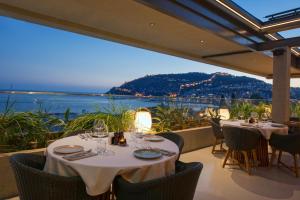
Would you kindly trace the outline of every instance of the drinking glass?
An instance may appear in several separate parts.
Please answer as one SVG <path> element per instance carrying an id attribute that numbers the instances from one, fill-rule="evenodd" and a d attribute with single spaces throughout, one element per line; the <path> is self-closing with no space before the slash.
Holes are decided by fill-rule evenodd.
<path id="1" fill-rule="evenodd" d="M 245 119 L 244 118 L 244 113 L 240 111 L 239 113 L 238 111 L 238 118 L 241 120 Z"/>
<path id="2" fill-rule="evenodd" d="M 262 121 L 263 122 L 267 122 L 268 118 L 268 117 L 267 113 L 262 113 L 261 117 Z"/>
<path id="3" fill-rule="evenodd" d="M 256 121 L 254 122 L 258 122 L 258 120 L 259 116 L 257 112 L 251 112 L 251 117 Z"/>
<path id="4" fill-rule="evenodd" d="M 85 131 L 85 135 L 84 133 L 85 137 L 84 139 L 87 140 L 92 139 L 92 135 L 91 137 L 92 133 L 92 131 Z"/>
<path id="5" fill-rule="evenodd" d="M 94 131 L 96 136 L 99 137 L 103 137 L 108 135 L 108 128 L 105 122 L 103 121 L 105 120 L 95 120 L 93 126 L 93 131 Z"/>
<path id="6" fill-rule="evenodd" d="M 104 154 L 107 150 L 107 145 L 106 141 L 101 139 L 97 139 L 97 143 L 96 150 L 98 155 L 104 155 Z"/>
<path id="7" fill-rule="evenodd" d="M 151 147 L 150 142 L 143 139 L 141 139 L 140 144 L 142 149 L 151 149 Z"/>
<path id="8" fill-rule="evenodd" d="M 138 143 L 137 139 L 136 134 L 132 132 L 131 134 L 130 132 L 130 140 L 131 146 L 135 149 L 137 149 L 138 148 L 137 143 Z"/>

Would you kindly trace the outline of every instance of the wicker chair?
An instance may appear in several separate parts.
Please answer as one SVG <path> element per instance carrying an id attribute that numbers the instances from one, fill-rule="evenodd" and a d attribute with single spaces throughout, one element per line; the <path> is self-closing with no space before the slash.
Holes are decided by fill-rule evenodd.
<path id="1" fill-rule="evenodd" d="M 216 121 L 211 120 L 210 122 L 213 130 L 214 138 L 215 136 L 215 141 L 213 145 L 212 152 L 212 154 L 219 153 L 225 153 L 226 151 L 223 147 L 224 137 L 221 126 L 219 125 L 221 124 L 214 122 Z M 220 149 L 218 150 L 216 150 L 216 147 L 219 143 L 220 145 Z"/>
<path id="2" fill-rule="evenodd" d="M 272 134 L 269 143 L 272 148 L 272 154 L 270 164 L 271 167 L 276 156 L 276 151 L 279 150 L 279 153 L 277 162 L 278 166 L 280 164 L 286 167 L 291 170 L 295 173 L 296 177 L 299 177 L 299 173 L 298 168 L 299 170 L 298 161 L 299 161 L 297 157 L 300 156 L 300 134 L 288 135 L 286 135 Z M 294 166 L 292 167 L 288 166 L 284 163 L 281 161 L 282 153 L 283 152 L 287 152 L 293 156 L 294 160 Z"/>
<path id="3" fill-rule="evenodd" d="M 234 154 L 239 155 L 239 154 L 243 155 L 246 169 L 249 175 L 251 174 L 249 154 L 252 154 L 254 164 L 255 163 L 257 163 L 257 158 L 256 149 L 258 145 L 261 134 L 255 129 L 247 129 L 238 127 L 228 126 L 224 126 L 223 129 L 224 139 L 225 137 L 225 142 L 228 147 L 225 158 L 223 164 L 223 169 L 227 163 L 227 161 L 229 157 L 233 157 L 232 154 Z M 238 161 L 238 165 L 241 166 L 241 164 L 239 160 Z"/>
<path id="4" fill-rule="evenodd" d="M 177 160 L 179 160 L 179 158 L 181 154 L 182 150 L 184 146 L 184 139 L 179 135 L 175 133 L 171 132 L 164 132 L 166 133 L 162 133 L 156 134 L 163 137 L 174 142 L 178 147 L 179 149 L 179 155 Z"/>
<path id="5" fill-rule="evenodd" d="M 86 188 L 83 182 L 80 177 L 64 177 L 50 174 L 43 171 L 45 161 L 45 157 L 43 156 L 31 154 L 16 154 L 10 158 L 10 163 L 15 175 L 20 200 L 97 200 L 108 200 L 110 193 L 108 192 L 102 195 L 97 196 L 93 197 L 86 194 Z"/>
<path id="6" fill-rule="evenodd" d="M 295 134 L 300 134 L 300 123 L 299 118 L 295 119 L 294 117 L 294 119 L 289 121 L 287 125 L 288 125 L 289 129 L 289 133 L 290 135 Z"/>
<path id="7" fill-rule="evenodd" d="M 127 181 L 120 176 L 115 179 L 113 189 L 114 187 L 115 195 L 117 200 L 184 200 L 193 200 L 194 195 L 198 180 L 200 174 L 203 167 L 201 163 L 184 163 L 177 161 L 180 166 L 174 175 L 169 176 L 161 178 L 140 183 L 131 183 Z"/>

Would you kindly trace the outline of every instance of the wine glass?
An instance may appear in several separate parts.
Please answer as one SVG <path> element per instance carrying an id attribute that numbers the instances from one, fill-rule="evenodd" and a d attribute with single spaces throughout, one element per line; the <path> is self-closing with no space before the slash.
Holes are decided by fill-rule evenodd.
<path id="1" fill-rule="evenodd" d="M 92 138 L 91 134 L 92 136 L 92 131 L 85 131 L 84 136 L 84 138 L 87 142 L 89 139 L 93 139 Z"/>
<path id="2" fill-rule="evenodd" d="M 239 110 L 238 115 L 239 119 L 242 120 L 244 119 L 244 112 L 240 111 Z"/>
<path id="3" fill-rule="evenodd" d="M 251 119 L 252 118 L 256 121 L 254 122 L 258 122 L 258 120 L 259 116 L 257 112 L 251 112 L 250 117 L 251 115 Z"/>
<path id="4" fill-rule="evenodd" d="M 261 114 L 262 123 L 263 122 L 267 122 L 268 118 L 267 112 L 266 114 L 265 112 Z"/>
<path id="5" fill-rule="evenodd" d="M 95 120 L 93 126 L 93 131 L 94 131 L 96 136 L 102 138 L 100 137 L 104 137 L 108 135 L 108 128 L 105 122 L 103 121 L 105 120 Z"/>

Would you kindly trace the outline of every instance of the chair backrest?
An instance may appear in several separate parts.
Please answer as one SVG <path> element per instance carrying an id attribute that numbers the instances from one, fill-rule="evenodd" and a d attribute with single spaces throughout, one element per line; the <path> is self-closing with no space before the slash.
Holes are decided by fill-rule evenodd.
<path id="1" fill-rule="evenodd" d="M 83 182 L 80 177 L 64 177 L 50 174 L 43 171 L 44 166 L 45 162 L 45 156 L 43 156 L 32 154 L 16 154 L 10 158 L 10 163 L 15 175 L 17 186 L 19 193 L 20 200 L 61 200 L 74 199 L 78 200 L 85 199 L 96 199 L 93 197 L 91 197 L 86 194 L 85 184 Z"/>
<path id="2" fill-rule="evenodd" d="M 231 149 L 234 150 L 250 150 L 256 148 L 260 139 L 261 135 L 257 129 L 249 128 L 243 128 L 231 126 L 225 126 L 227 125 L 223 126 L 223 132 L 225 140 L 226 145 Z"/>
<path id="3" fill-rule="evenodd" d="M 286 135 L 281 135 L 273 133 L 269 141 L 270 146 L 274 147 L 277 149 L 282 150 L 286 152 L 288 152 L 292 154 L 300 154 L 300 134 Z"/>
<path id="4" fill-rule="evenodd" d="M 173 200 L 193 200 L 194 195 L 198 180 L 200 174 L 203 167 L 202 163 L 182 163 L 180 169 L 182 170 L 177 172 L 173 175 L 153 180 L 140 183 L 131 183 L 127 181 L 120 176 L 115 179 L 114 184 L 115 194 L 118 200 Z"/>
<path id="5" fill-rule="evenodd" d="M 221 125 L 212 120 L 210 120 L 210 121 L 212 128 L 214 136 L 218 139 L 224 138 L 224 137 L 221 126 L 219 126 Z"/>
<path id="6" fill-rule="evenodd" d="M 162 133 L 156 134 L 163 137 L 167 139 L 172 141 L 173 142 L 178 146 L 179 150 L 179 153 L 178 160 L 180 156 L 183 148 L 184 146 L 184 139 L 182 138 L 183 137 L 173 132 L 164 132 L 166 133 Z"/>

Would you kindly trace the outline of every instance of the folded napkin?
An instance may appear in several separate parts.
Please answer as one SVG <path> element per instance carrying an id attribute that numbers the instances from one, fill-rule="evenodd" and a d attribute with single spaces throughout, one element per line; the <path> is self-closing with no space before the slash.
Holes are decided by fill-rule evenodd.
<path id="1" fill-rule="evenodd" d="M 82 159 L 94 156 L 98 155 L 97 154 L 89 150 L 90 151 L 87 151 L 76 153 L 69 155 L 68 155 L 61 157 L 69 161 L 73 161 Z"/>
<path id="2" fill-rule="evenodd" d="M 163 155 L 170 157 L 177 154 L 176 153 L 176 152 L 169 151 L 164 149 L 157 148 L 156 150 L 160 151 Z"/>

